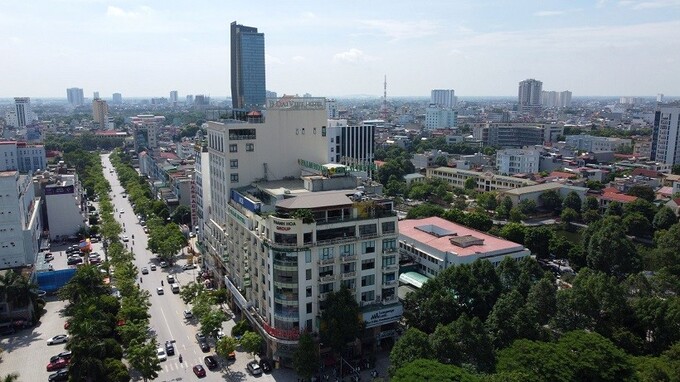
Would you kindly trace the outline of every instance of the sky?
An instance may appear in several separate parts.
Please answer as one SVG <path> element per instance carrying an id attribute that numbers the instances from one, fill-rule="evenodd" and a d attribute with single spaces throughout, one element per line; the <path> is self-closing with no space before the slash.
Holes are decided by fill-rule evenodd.
<path id="1" fill-rule="evenodd" d="M 457 96 L 516 96 L 519 81 L 532 77 L 543 82 L 543 90 L 571 90 L 574 96 L 680 96 L 680 0 L 612 0 L 527 1 L 521 0 L 331 1 L 281 0 L 277 1 L 167 0 L 155 1 L 69 0 L 0 1 L 0 97 L 66 97 L 66 87 L 81 87 L 89 98 L 95 90 L 106 100 L 116 91 L 125 97 L 168 97 L 171 90 L 177 90 L 181 99 L 188 94 L 203 94 L 219 97 L 230 96 L 230 22 L 256 27 L 265 34 L 267 89 L 278 93 L 334 97 L 363 95 L 382 96 L 385 75 L 388 97 L 429 96 L 430 89 L 454 89 Z"/>

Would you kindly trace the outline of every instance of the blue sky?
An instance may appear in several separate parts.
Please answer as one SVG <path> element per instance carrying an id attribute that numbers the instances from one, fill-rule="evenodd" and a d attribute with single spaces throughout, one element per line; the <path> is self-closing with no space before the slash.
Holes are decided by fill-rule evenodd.
<path id="1" fill-rule="evenodd" d="M 543 80 L 543 90 L 571 90 L 575 96 L 621 95 L 650 96 L 659 93 L 680 96 L 680 0 L 470 1 L 354 1 L 220 1 L 194 0 L 190 1 L 0 0 L 0 96 L 65 97 L 66 87 L 83 87 L 87 98 L 96 90 L 106 99 L 115 91 L 127 96 L 168 96 L 169 90 L 178 90 L 181 97 L 188 94 L 230 95 L 229 24 L 233 21 L 256 27 L 265 34 L 267 77 L 267 88 L 280 94 L 311 94 L 315 96 L 382 95 L 383 75 L 387 75 L 389 96 L 427 96 L 432 88 L 453 88 L 458 96 L 516 95 L 518 82 L 529 77 Z"/>

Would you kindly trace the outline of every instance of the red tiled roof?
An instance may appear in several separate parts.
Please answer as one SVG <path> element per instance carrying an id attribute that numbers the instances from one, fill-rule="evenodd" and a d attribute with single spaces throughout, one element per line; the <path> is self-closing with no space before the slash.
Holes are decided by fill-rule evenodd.
<path id="1" fill-rule="evenodd" d="M 605 192 L 600 197 L 600 199 L 603 199 L 611 201 L 616 201 L 622 203 L 629 203 L 634 201 L 638 199 L 637 197 L 623 194 L 619 193 Z"/>
<path id="2" fill-rule="evenodd" d="M 168 159 L 179 159 L 179 157 L 175 154 L 171 152 L 161 152 L 160 155 L 161 158 Z"/>
<path id="3" fill-rule="evenodd" d="M 607 187 L 601 190 L 603 191 L 601 192 L 606 193 L 619 193 L 621 192 L 617 189 L 613 187 Z"/>
<path id="4" fill-rule="evenodd" d="M 572 173 L 567 172 L 555 171 L 554 171 L 549 174 L 550 177 L 564 178 L 568 179 L 577 177 L 577 175 Z"/>
<path id="5" fill-rule="evenodd" d="M 660 177 L 660 173 L 656 171 L 642 168 L 637 168 L 632 171 L 631 175 L 635 176 L 638 175 L 647 177 L 651 178 L 655 178 Z"/>
<path id="6" fill-rule="evenodd" d="M 666 197 L 669 197 L 673 195 L 673 187 L 667 186 L 660 188 L 656 193 L 659 195 Z"/>

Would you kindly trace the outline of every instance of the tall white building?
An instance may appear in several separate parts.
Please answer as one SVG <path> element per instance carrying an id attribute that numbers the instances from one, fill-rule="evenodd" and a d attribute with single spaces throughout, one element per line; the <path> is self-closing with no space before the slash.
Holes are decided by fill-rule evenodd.
<path id="1" fill-rule="evenodd" d="M 375 126 L 371 125 L 347 126 L 347 120 L 341 119 L 333 120 L 329 118 L 327 126 L 328 163 L 337 163 L 347 165 L 356 170 L 365 171 L 371 176 L 374 166 Z"/>
<path id="2" fill-rule="evenodd" d="M 335 99 L 327 99 L 326 101 L 327 117 L 329 119 L 337 119 L 338 117 L 337 102 Z"/>
<path id="3" fill-rule="evenodd" d="M 28 97 L 15 97 L 14 99 L 15 103 L 13 108 L 6 113 L 6 121 L 9 126 L 18 127 L 24 127 L 31 124 L 34 121 L 38 119 L 33 112 L 31 107 L 30 98 Z"/>
<path id="4" fill-rule="evenodd" d="M 565 137 L 566 145 L 576 150 L 596 153 L 597 152 L 615 152 L 620 148 L 624 146 L 631 146 L 632 148 L 633 141 L 630 139 L 607 137 L 602 137 L 582 134 L 584 135 L 569 135 Z"/>
<path id="5" fill-rule="evenodd" d="M 502 150 L 499 150 L 496 155 L 496 167 L 499 174 L 503 175 L 526 174 L 531 174 L 539 172 L 540 154 L 538 150 L 528 149 L 506 149 Z"/>
<path id="6" fill-rule="evenodd" d="M 443 108 L 431 103 L 426 110 L 425 119 L 425 129 L 457 129 L 457 120 L 458 112 L 450 108 Z"/>
<path id="7" fill-rule="evenodd" d="M 542 82 L 534 79 L 528 79 L 523 81 L 519 82 L 518 97 L 518 111 L 521 113 L 540 113 L 542 109 L 541 101 L 542 91 Z"/>
<path id="8" fill-rule="evenodd" d="M 33 172 L 40 169 L 45 169 L 47 162 L 45 149 L 43 145 L 30 145 L 25 142 L 7 141 L 0 141 L 0 171 L 8 171 L 17 170 L 22 173 Z"/>
<path id="9" fill-rule="evenodd" d="M 169 102 L 172 103 L 177 103 L 178 101 L 178 91 L 174 90 L 172 91 L 170 91 L 169 98 Z"/>
<path id="10" fill-rule="evenodd" d="M 572 94 L 570 91 L 564 91 L 560 92 L 554 91 L 542 91 L 542 106 L 548 108 L 566 108 L 571 106 L 571 102 Z"/>
<path id="11" fill-rule="evenodd" d="M 81 88 L 68 88 L 67 91 L 67 98 L 69 103 L 73 106 L 80 106 L 84 104 L 84 100 L 83 89 Z"/>
<path id="12" fill-rule="evenodd" d="M 82 227 L 86 226 L 87 218 L 87 205 L 76 174 L 71 175 L 60 175 L 58 181 L 54 184 L 45 186 L 45 200 L 47 211 L 48 222 L 50 239 L 55 240 L 68 237 L 76 234 Z"/>
<path id="13" fill-rule="evenodd" d="M 93 99 L 97 99 L 100 98 L 99 92 L 98 91 L 94 91 L 96 92 L 93 92 Z"/>
<path id="14" fill-rule="evenodd" d="M 35 263 L 39 250 L 40 236 L 43 230 L 40 216 L 40 207 L 41 199 L 35 195 L 31 177 L 24 175 L 20 175 L 18 171 L 1 171 L 0 176 L 0 269 L 5 269 L 19 267 Z"/>
<path id="15" fill-rule="evenodd" d="M 656 112 L 655 115 L 652 139 L 652 151 L 651 155 L 653 160 L 670 165 L 680 164 L 680 104 L 668 105 L 660 106 Z"/>
<path id="16" fill-rule="evenodd" d="M 121 93 L 113 93 L 112 98 L 112 104 L 114 104 L 119 105 L 123 103 Z"/>
<path id="17" fill-rule="evenodd" d="M 431 91 L 431 98 L 430 103 L 436 105 L 441 108 L 448 108 L 450 109 L 455 107 L 457 103 L 457 99 L 455 95 L 455 91 L 452 89 L 435 89 Z"/>

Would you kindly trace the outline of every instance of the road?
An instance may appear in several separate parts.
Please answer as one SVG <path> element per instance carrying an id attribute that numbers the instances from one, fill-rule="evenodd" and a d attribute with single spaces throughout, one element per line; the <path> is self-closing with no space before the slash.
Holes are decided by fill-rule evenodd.
<path id="1" fill-rule="evenodd" d="M 291 370 L 281 369 L 274 370 L 271 374 L 254 377 L 247 372 L 246 366 L 251 356 L 243 352 L 237 351 L 237 360 L 228 364 L 214 354 L 214 341 L 211 342 L 211 353 L 203 353 L 194 338 L 199 326 L 195 320 L 186 321 L 183 317 L 183 311 L 188 308 L 177 294 L 172 294 L 166 277 L 170 274 L 174 275 L 181 287 L 194 280 L 197 270 L 183 271 L 181 267 L 187 262 L 181 257 L 174 267 L 159 268 L 152 272 L 149 267 L 152 263 L 152 253 L 147 250 L 147 237 L 133 211 L 129 199 L 123 197 L 124 191 L 115 173 L 109 173 L 113 167 L 107 155 L 102 155 L 102 163 L 105 168 L 103 173 L 111 186 L 112 201 L 114 205 L 115 217 L 125 230 L 123 234 L 129 237 L 128 246 L 131 246 L 135 257 L 135 264 L 140 270 L 144 267 L 149 268 L 149 274 L 143 275 L 140 286 L 150 292 L 150 325 L 156 331 L 157 340 L 161 346 L 167 341 L 175 341 L 175 356 L 168 356 L 168 360 L 160 363 L 163 369 L 155 381 L 199 380 L 190 369 L 197 364 L 204 365 L 203 358 L 207 355 L 215 356 L 223 367 L 214 371 L 207 370 L 207 377 L 200 380 L 205 381 L 230 381 L 237 382 L 249 380 L 266 381 L 294 381 L 298 379 Z M 223 325 L 223 329 L 228 335 L 235 323 L 232 318 Z M 163 280 L 164 295 L 158 295 L 156 289 L 161 286 Z M 183 356 L 183 362 L 179 363 L 178 354 Z"/>

